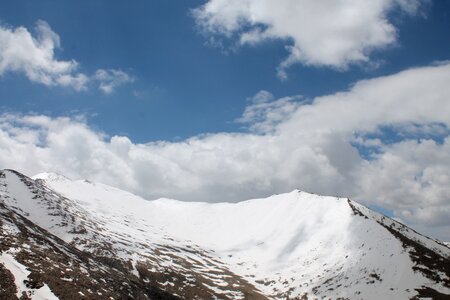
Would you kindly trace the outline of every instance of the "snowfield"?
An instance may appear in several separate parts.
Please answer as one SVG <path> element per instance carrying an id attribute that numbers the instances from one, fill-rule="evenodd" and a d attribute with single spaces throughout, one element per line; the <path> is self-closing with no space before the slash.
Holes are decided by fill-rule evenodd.
<path id="1" fill-rule="evenodd" d="M 367 299 L 409 299 L 417 295 L 426 287 L 444 294 L 450 294 L 448 267 L 450 249 L 443 244 L 423 236 L 399 223 L 345 198 L 324 197 L 297 190 L 263 199 L 255 199 L 237 203 L 215 203 L 183 202 L 171 199 L 145 200 L 135 195 L 109 186 L 84 180 L 72 180 L 57 174 L 45 173 L 35 176 L 36 184 L 46 190 L 47 198 L 59 199 L 59 209 L 76 218 L 65 219 L 64 214 L 48 217 L 53 202 L 35 201 L 33 193 L 14 172 L 4 170 L 6 187 L 1 193 L 16 196 L 9 198 L 2 197 L 4 202 L 27 216 L 30 220 L 83 251 L 98 252 L 99 244 L 107 244 L 109 250 L 101 255 L 111 255 L 130 262 L 132 273 L 145 281 L 143 268 L 153 274 L 171 271 L 184 277 L 181 285 L 177 278 L 157 281 L 161 288 L 183 297 L 187 287 L 201 284 L 203 289 L 218 298 L 245 299 L 247 290 L 264 298 L 282 299 L 300 297 Z M 431 257 L 427 261 L 423 256 Z"/>

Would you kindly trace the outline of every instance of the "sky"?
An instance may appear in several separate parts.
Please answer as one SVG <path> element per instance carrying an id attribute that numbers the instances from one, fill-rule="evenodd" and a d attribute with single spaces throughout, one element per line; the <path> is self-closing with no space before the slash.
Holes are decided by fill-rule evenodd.
<path id="1" fill-rule="evenodd" d="M 299 189 L 315 193 L 348 197 L 385 213 L 428 235 L 450 241 L 450 2 L 437 0 L 320 0 L 257 0 L 151 1 L 18 1 L 0 3 L 0 168 L 14 168 L 30 176 L 42 172 L 58 172 L 74 179 L 83 178 L 112 185 L 151 199 L 166 197 L 187 201 L 234 202 Z"/>

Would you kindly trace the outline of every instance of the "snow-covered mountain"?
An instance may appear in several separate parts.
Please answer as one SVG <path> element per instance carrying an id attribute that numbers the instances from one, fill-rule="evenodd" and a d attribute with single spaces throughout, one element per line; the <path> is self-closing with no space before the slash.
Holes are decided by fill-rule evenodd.
<path id="1" fill-rule="evenodd" d="M 426 237 L 399 223 L 346 198 L 323 197 L 296 190 L 290 193 L 236 203 L 195 203 L 164 199 L 148 201 L 130 193 L 105 185 L 84 180 L 73 181 L 60 175 L 46 173 L 37 175 L 32 179 L 12 170 L 5 170 L 0 173 L 0 223 L 2 234 L 0 238 L 0 279 L 0 294 L 20 296 L 22 292 L 34 294 L 36 298 L 87 299 L 169 299 L 173 297 L 188 299 L 416 299 L 423 297 L 443 299 L 450 297 L 450 249 L 444 244 Z"/>

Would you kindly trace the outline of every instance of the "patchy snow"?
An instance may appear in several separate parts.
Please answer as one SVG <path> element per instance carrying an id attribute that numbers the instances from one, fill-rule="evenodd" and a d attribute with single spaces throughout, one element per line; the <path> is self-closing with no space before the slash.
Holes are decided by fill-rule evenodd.
<path id="1" fill-rule="evenodd" d="M 37 289 L 31 289 L 26 286 L 24 282 L 27 280 L 30 273 L 25 266 L 20 263 L 9 253 L 4 252 L 0 254 L 0 263 L 2 264 L 13 274 L 16 287 L 17 287 L 17 296 L 19 299 L 24 291 L 32 300 L 51 300 L 58 299 L 52 292 L 49 287 L 45 284 L 41 288 Z"/>
<path id="2" fill-rule="evenodd" d="M 56 223 L 55 219 L 59 218 L 49 218 L 48 212 L 39 201 L 35 201 L 33 197 L 35 196 L 24 184 L 17 175 L 11 172 L 5 171 L 6 181 L 7 181 L 6 192 L 7 192 L 15 197 L 9 198 L 5 202 L 11 206 L 17 208 L 19 213 L 20 212 L 24 213 L 26 217 L 38 223 L 42 227 L 51 229 Z"/>

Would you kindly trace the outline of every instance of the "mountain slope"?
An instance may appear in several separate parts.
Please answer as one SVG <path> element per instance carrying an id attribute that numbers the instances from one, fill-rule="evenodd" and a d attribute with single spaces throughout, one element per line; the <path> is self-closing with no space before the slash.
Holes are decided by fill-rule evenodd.
<path id="1" fill-rule="evenodd" d="M 113 267 L 127 276 L 137 278 L 142 285 L 158 286 L 171 294 L 185 298 L 196 298 L 208 299 L 219 293 L 230 299 L 251 297 L 255 299 L 266 298 L 259 294 L 254 287 L 239 276 L 229 271 L 224 263 L 217 260 L 207 252 L 192 243 L 182 243 L 142 222 L 131 215 L 123 215 L 120 211 L 121 207 L 116 207 L 116 212 L 111 211 L 107 213 L 99 207 L 97 211 L 93 211 L 88 207 L 83 207 L 78 201 L 67 198 L 42 185 L 42 181 L 35 181 L 19 173 L 7 170 L 0 175 L 0 197 L 6 205 L 15 212 L 26 217 L 38 226 L 59 237 L 76 249 L 93 256 L 94 260 Z M 116 188 L 111 195 L 120 193 Z"/>
<path id="2" fill-rule="evenodd" d="M 183 298 L 210 299 L 216 297 L 221 299 L 308 298 L 391 299 L 409 299 L 420 295 L 438 297 L 450 294 L 449 248 L 417 233 L 407 227 L 347 199 L 317 196 L 300 191 L 237 203 L 189 203 L 166 199 L 147 201 L 135 195 L 101 184 L 81 180 L 73 181 L 55 174 L 40 174 L 33 180 L 13 171 L 2 171 L 0 198 L 6 207 L 63 240 L 78 251 L 91 255 L 95 261 L 107 264 L 145 284 L 152 285 Z"/>
<path id="3" fill-rule="evenodd" d="M 128 298 L 143 299 L 178 299 L 153 285 L 145 284 L 136 278 L 96 259 L 93 255 L 81 251 L 40 227 L 17 212 L 17 207 L 10 208 L 4 203 L 0 202 L 0 299 L 54 299 L 77 299 L 81 298 L 92 299 Z M 10 203 L 15 201 L 13 197 L 4 192 L 9 188 L 5 181 L 4 173 L 0 173 L 3 200 Z"/>

